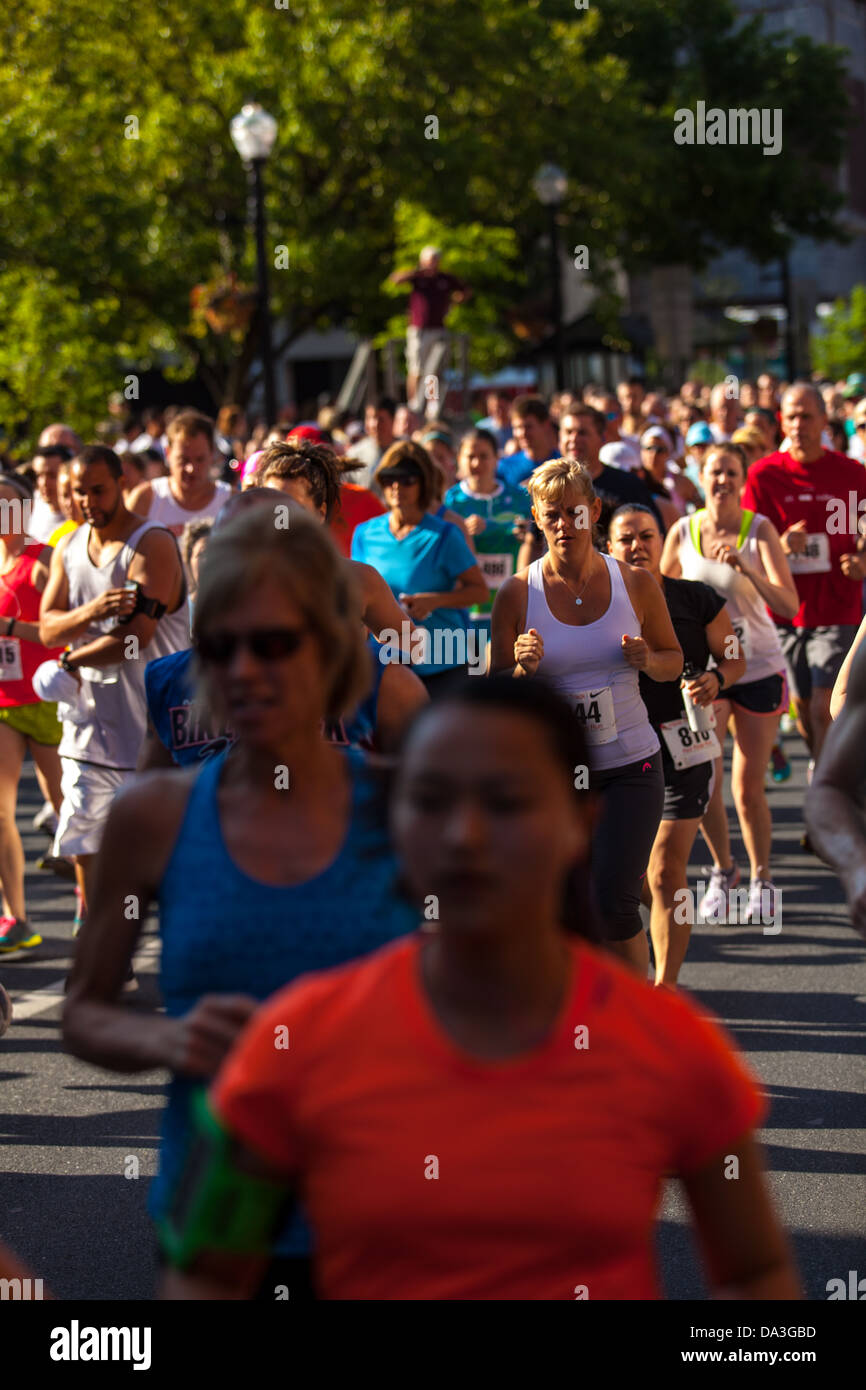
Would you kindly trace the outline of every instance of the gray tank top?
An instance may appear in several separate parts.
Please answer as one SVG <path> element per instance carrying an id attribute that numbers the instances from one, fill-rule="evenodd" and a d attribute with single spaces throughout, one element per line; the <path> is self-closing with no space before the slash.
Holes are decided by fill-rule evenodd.
<path id="1" fill-rule="evenodd" d="M 81 668 L 81 692 L 75 706 L 63 706 L 63 735 L 58 749 L 61 756 L 119 770 L 134 770 L 146 726 L 145 667 L 149 661 L 189 647 L 189 605 L 186 593 L 178 609 L 159 620 L 150 643 L 138 656 L 105 668 Z M 76 608 L 112 588 L 122 587 L 140 540 L 149 529 L 166 529 L 148 519 L 129 536 L 115 556 L 100 567 L 93 563 L 87 550 L 91 527 L 83 524 L 71 535 L 63 556 L 69 587 L 69 609 Z M 114 617 L 94 622 L 87 632 L 70 643 L 74 650 L 117 627 Z"/>
<path id="2" fill-rule="evenodd" d="M 625 765 L 654 754 L 660 746 L 640 696 L 638 671 L 625 662 L 620 641 L 624 635 L 640 636 L 640 625 L 628 595 L 617 560 L 602 555 L 610 576 L 611 598 L 607 611 L 593 623 L 575 627 L 561 622 L 550 611 L 544 589 L 541 558 L 529 567 L 526 630 L 533 628 L 543 637 L 544 655 L 537 671 L 572 704 L 585 729 L 593 768 L 604 769 Z"/>

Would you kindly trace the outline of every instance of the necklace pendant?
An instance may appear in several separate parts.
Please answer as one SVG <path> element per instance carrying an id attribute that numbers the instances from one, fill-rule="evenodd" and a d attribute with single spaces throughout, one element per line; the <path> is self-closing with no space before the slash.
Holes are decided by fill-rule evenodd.
<path id="1" fill-rule="evenodd" d="M 581 606 L 583 602 L 582 598 L 577 597 L 579 598 L 574 599 L 577 606 Z"/>

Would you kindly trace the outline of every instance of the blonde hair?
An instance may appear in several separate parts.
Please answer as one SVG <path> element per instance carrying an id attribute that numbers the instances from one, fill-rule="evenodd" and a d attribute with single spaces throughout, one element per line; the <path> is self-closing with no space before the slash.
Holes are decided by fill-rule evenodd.
<path id="1" fill-rule="evenodd" d="M 238 603 L 238 599 L 273 578 L 300 608 L 317 642 L 328 679 L 323 717 L 334 720 L 354 709 L 370 688 L 371 674 L 358 596 L 351 568 L 338 552 L 326 528 L 300 509 L 275 502 L 273 508 L 263 505 L 247 508 L 231 521 L 213 530 L 202 559 L 194 612 L 194 636 L 196 640 Z M 207 667 L 200 667 L 198 674 L 207 687 Z M 279 525 L 285 509 L 289 525 Z"/>
<path id="2" fill-rule="evenodd" d="M 537 507 L 542 502 L 560 502 L 568 492 L 578 491 L 589 508 L 597 498 L 588 469 L 574 458 L 562 457 L 545 462 L 535 469 L 524 485 L 530 493 L 533 505 Z"/>

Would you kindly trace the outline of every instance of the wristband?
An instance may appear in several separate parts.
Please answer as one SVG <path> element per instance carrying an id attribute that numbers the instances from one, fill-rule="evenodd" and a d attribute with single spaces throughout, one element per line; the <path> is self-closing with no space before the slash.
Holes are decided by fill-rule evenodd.
<path id="1" fill-rule="evenodd" d="M 70 666 L 71 650 L 65 648 L 58 659 L 58 664 L 66 671 L 73 674 L 74 668 Z"/>
<path id="2" fill-rule="evenodd" d="M 275 1236 L 294 1202 L 288 1184 L 245 1173 L 235 1163 L 237 1143 L 213 1111 L 205 1091 L 200 1089 L 193 1097 L 190 1109 L 192 1134 L 184 1165 L 177 1177 L 164 1215 L 157 1222 L 160 1241 L 169 1264 L 186 1269 L 202 1251 L 209 1250 L 249 1254 L 271 1252 Z"/>
<path id="3" fill-rule="evenodd" d="M 6 637 L 11 637 L 14 631 L 16 620 L 13 616 L 12 618 L 9 618 L 6 633 Z"/>
<path id="4" fill-rule="evenodd" d="M 717 666 L 713 673 L 716 677 L 719 684 L 720 691 L 725 687 L 725 678 Z"/>

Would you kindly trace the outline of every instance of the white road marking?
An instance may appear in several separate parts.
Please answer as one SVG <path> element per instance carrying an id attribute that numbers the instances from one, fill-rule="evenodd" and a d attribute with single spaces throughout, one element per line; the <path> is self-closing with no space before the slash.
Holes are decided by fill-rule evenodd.
<path id="1" fill-rule="evenodd" d="M 37 989 L 16 995 L 9 987 L 7 975 L 7 983 L 6 987 L 12 1002 L 12 1023 L 18 1023 L 52 1008 L 64 994 L 66 976 L 52 980 Z M 146 937 L 135 953 L 133 964 L 142 966 L 151 963 L 159 956 L 160 946 L 159 938 L 156 934 Z"/>

